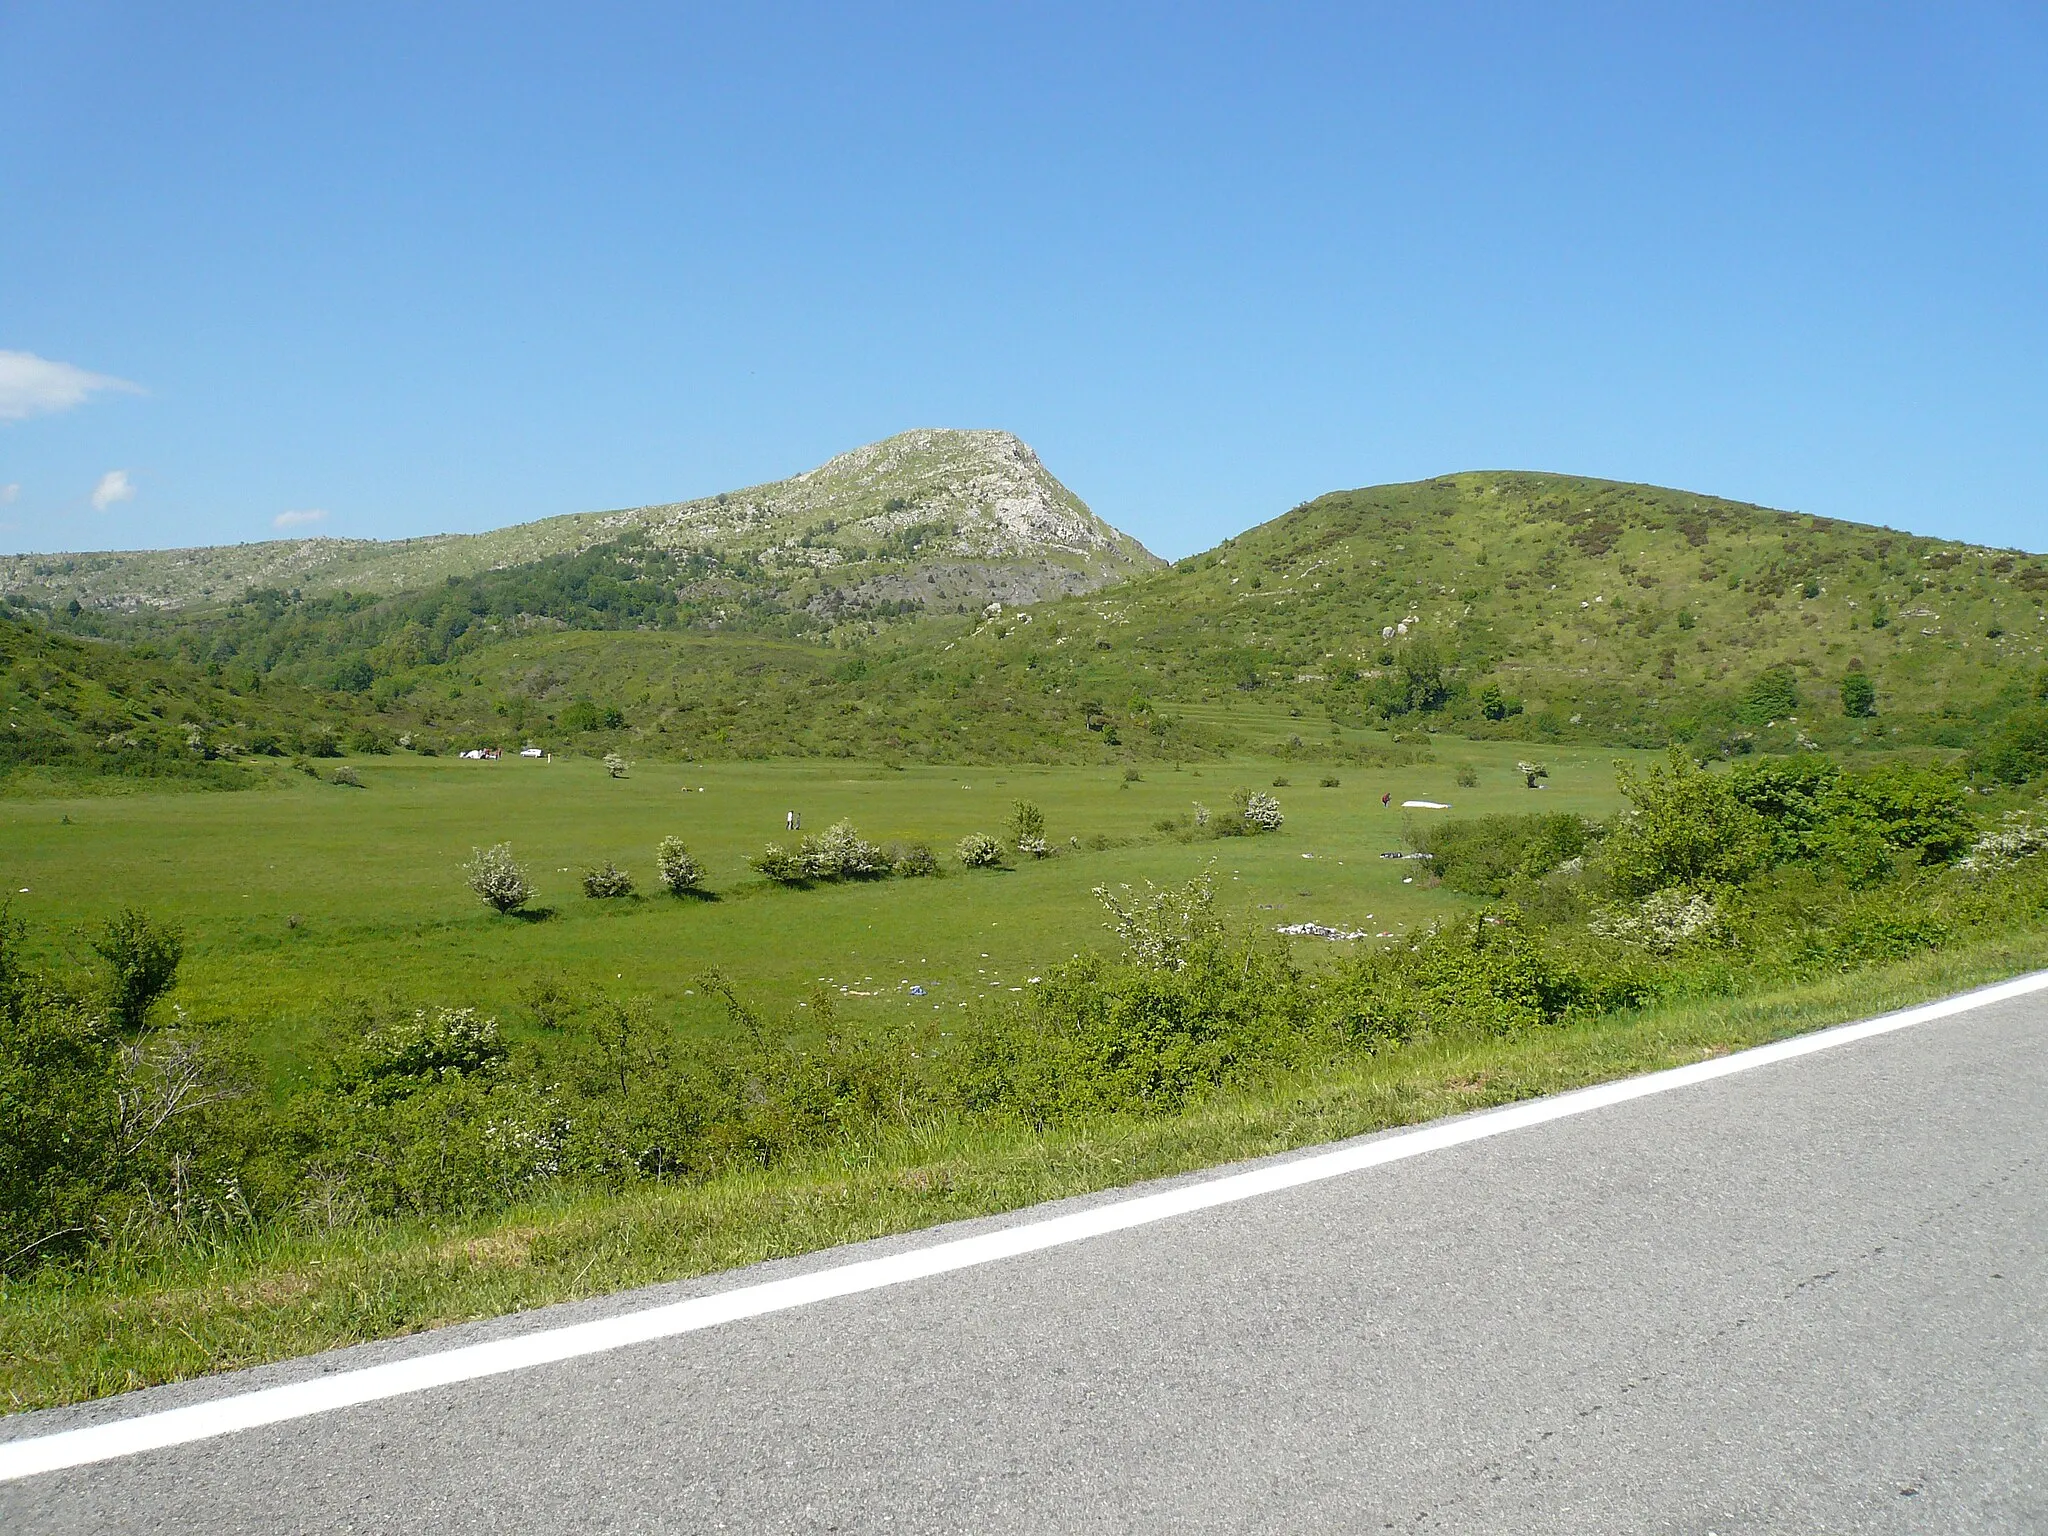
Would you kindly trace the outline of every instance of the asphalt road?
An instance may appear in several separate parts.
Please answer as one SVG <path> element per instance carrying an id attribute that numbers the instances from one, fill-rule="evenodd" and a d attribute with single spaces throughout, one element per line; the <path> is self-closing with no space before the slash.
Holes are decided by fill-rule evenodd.
<path id="1" fill-rule="evenodd" d="M 2048 992 L 1711 1083 L 1035 1254 L 620 1350 L 0 1485 L 0 1527 L 9 1532 L 873 1531 L 1914 1532 L 2048 1532 Z M 931 1243 L 927 1234 L 650 1292 L 4 1422 L 5 1440 L 661 1301 Z M 1038 1219 L 1033 1211 L 945 1234 Z"/>

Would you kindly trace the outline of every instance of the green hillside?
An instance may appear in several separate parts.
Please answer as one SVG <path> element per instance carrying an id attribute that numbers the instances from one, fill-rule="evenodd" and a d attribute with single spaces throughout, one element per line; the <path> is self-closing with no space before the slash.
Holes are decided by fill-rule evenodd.
<path id="1" fill-rule="evenodd" d="M 969 662 L 1040 679 L 1045 688 L 1161 703 L 1215 700 L 1233 691 L 1263 693 L 1322 720 L 1448 726 L 1468 733 L 1655 743 L 1674 738 L 1740 749 L 1793 745 L 1801 733 L 1835 743 L 1967 739 L 1982 712 L 2032 687 L 2048 646 L 2048 560 L 1663 489 L 1549 475 L 1478 473 L 1330 494 L 1159 574 L 1089 598 L 1049 604 L 982 626 L 965 645 Z M 1854 673 L 1871 681 L 1870 715 L 1845 713 L 1842 683 Z"/>
<path id="2" fill-rule="evenodd" d="M 370 711 L 434 748 L 525 743 L 667 757 L 858 756 L 917 760 L 1090 762 L 1201 757 L 1242 747 L 1324 753 L 1366 729 L 1640 746 L 1683 740 L 1703 752 L 1974 746 L 2037 694 L 2048 641 L 2048 560 L 1642 486 L 1528 473 L 1478 473 L 1327 495 L 1189 560 L 1088 593 L 1026 601 L 912 601 L 817 570 L 796 574 L 763 546 L 712 549 L 660 541 L 648 526 L 627 527 L 605 543 L 397 594 L 256 591 L 225 605 L 136 613 L 40 608 L 45 622 L 149 645 L 193 663 L 325 691 L 339 711 Z M 861 563 L 912 583 L 932 575 L 919 547 Z"/>
<path id="3" fill-rule="evenodd" d="M 0 734 L 0 782 L 14 789 L 39 786 L 70 791 L 85 787 L 117 788 L 125 783 L 224 788 L 251 787 L 284 770 L 278 759 L 334 756 L 350 745 L 390 750 L 388 723 L 343 699 L 274 681 L 248 670 L 205 669 L 110 644 L 82 642 L 12 618 L 0 617 L 0 707 L 6 719 Z"/>

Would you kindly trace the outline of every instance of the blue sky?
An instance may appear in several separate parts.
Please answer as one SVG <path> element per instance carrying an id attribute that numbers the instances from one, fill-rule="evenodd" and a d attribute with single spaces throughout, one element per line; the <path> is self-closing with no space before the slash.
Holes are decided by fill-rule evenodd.
<path id="1" fill-rule="evenodd" d="M 1197 550 L 1325 490 L 1470 468 L 1528 467 L 1643 480 L 1990 543 L 2048 548 L 2048 12 L 2032 6 L 843 7 L 0 4 L 0 546 L 17 550 L 220 543 L 297 530 L 384 538 L 703 494 L 802 470 L 843 449 L 917 425 L 1009 428 L 1102 514 L 1169 556 Z"/>

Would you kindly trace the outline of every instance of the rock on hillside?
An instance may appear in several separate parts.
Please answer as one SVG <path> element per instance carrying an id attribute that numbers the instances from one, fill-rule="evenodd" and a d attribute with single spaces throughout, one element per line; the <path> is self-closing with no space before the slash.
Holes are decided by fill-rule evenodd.
<path id="1" fill-rule="evenodd" d="M 1139 544 L 1097 517 L 1013 435 L 997 431 L 918 430 L 854 450 L 796 477 L 694 501 L 553 518 L 485 533 L 384 541 L 314 538 L 171 550 L 0 556 L 0 592 L 102 609 L 178 609 L 231 601 L 252 588 L 387 593 L 579 551 L 638 532 L 656 544 L 748 555 L 793 577 L 810 577 L 816 602 L 1023 600 L 1092 590 L 1162 564 Z"/>

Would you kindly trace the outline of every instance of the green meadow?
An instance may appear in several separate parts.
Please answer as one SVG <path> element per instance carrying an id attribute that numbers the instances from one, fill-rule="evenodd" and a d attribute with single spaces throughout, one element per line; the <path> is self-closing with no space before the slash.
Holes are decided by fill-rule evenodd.
<path id="1" fill-rule="evenodd" d="M 847 1025 L 924 1018 L 1030 986 L 1043 968 L 1083 950 L 1114 947 L 1094 887 L 1181 882 L 1212 864 L 1226 921 L 1255 929 L 1305 922 L 1402 936 L 1471 900 L 1427 883 L 1416 863 L 1381 858 L 1404 844 L 1412 799 L 1447 802 L 1457 815 L 1540 808 L 1605 815 L 1616 806 L 1613 763 L 1651 755 L 1595 748 L 1547 752 L 1547 788 L 1532 793 L 1513 768 L 1525 745 L 1437 740 L 1421 762 L 1387 767 L 1250 757 L 1219 763 L 1087 767 L 892 767 L 846 760 L 636 764 L 619 780 L 592 759 L 354 757 L 360 789 L 294 775 L 285 787 L 228 794 L 140 793 L 112 797 L 0 801 L 0 870 L 31 945 L 54 963 L 86 965 L 90 932 L 124 905 L 183 927 L 187 951 L 171 1001 L 195 1020 L 225 1018 L 281 1086 L 327 1050 L 329 1025 L 361 1008 L 466 1006 L 499 1016 L 509 1036 L 533 1029 L 521 997 L 541 977 L 658 1002 L 680 1031 L 727 1029 L 727 1013 L 698 986 L 710 966 L 771 1012 L 801 1021 L 810 993 L 825 987 Z M 925 841 L 942 857 L 942 876 L 784 889 L 764 879 L 746 861 L 768 841 L 782 839 L 790 810 L 814 833 L 845 817 L 873 841 Z M 1287 823 L 1275 836 L 1184 841 L 1157 825 L 1204 804 L 1224 814 L 1233 787 L 1263 788 L 1280 800 Z M 465 888 L 459 866 L 475 848 L 509 840 L 539 890 L 530 912 L 508 918 L 489 911 Z M 1054 856 L 970 872 L 953 860 L 953 844 L 972 831 L 1001 835 L 1017 799 L 1042 807 Z M 679 899 L 654 891 L 652 848 L 663 836 L 680 836 L 708 869 L 707 895 Z M 633 872 L 641 893 L 622 899 L 585 898 L 579 871 L 607 859 Z M 1350 945 L 1309 938 L 1292 941 L 1301 962 L 1315 966 Z M 1278 734 L 1285 717 L 1249 728 Z"/>

